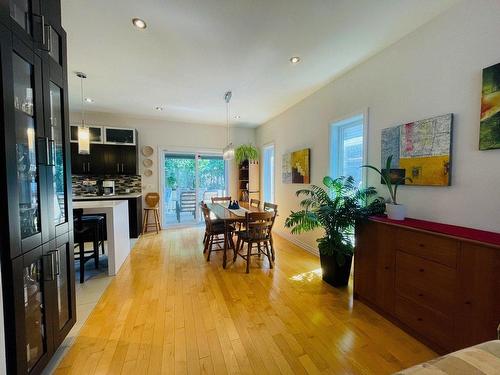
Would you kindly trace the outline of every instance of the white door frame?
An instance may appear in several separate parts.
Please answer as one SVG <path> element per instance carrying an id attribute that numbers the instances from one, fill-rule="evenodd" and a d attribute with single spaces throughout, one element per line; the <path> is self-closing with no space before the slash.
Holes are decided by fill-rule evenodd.
<path id="1" fill-rule="evenodd" d="M 222 156 L 223 154 L 220 149 L 212 148 L 186 147 L 170 146 L 158 146 L 158 179 L 159 177 L 158 185 L 161 196 L 160 202 L 163 202 L 164 197 L 165 167 L 164 169 L 165 161 L 165 153 L 173 153 L 191 155 L 195 154 L 195 159 L 197 160 L 198 155 L 211 155 Z M 198 169 L 198 163 L 195 163 L 195 190 L 197 193 L 199 188 Z M 226 160 L 225 165 L 225 189 L 228 190 L 229 181 L 228 180 L 228 164 Z M 160 221 L 162 225 L 166 227 L 163 222 L 164 216 L 164 204 L 160 203 Z M 198 214 L 198 210 L 196 210 L 196 225 L 199 221 Z M 173 224 L 172 227 L 177 225 L 182 226 L 185 224 Z M 197 195 L 196 198 L 198 200 Z"/>

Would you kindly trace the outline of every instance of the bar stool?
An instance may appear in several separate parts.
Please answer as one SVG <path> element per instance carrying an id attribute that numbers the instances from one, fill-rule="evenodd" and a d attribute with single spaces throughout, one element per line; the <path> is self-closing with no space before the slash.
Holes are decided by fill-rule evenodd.
<path id="1" fill-rule="evenodd" d="M 160 198 L 160 194 L 152 192 L 154 193 L 148 193 L 145 197 L 145 201 L 148 207 L 144 208 L 143 228 L 142 232 L 147 233 L 149 227 L 155 227 L 157 235 L 161 229 L 162 230 L 160 222 L 159 209 L 158 205 Z M 154 221 L 153 223 L 149 223 L 149 213 L 152 212 Z"/>
<path id="2" fill-rule="evenodd" d="M 104 224 L 105 220 L 104 216 L 98 215 L 83 215 L 83 209 L 73 209 L 74 221 L 74 239 L 75 243 L 74 248 L 78 247 L 79 251 L 74 254 L 79 256 L 74 259 L 80 261 L 80 283 L 84 283 L 84 269 L 85 263 L 89 260 L 94 259 L 96 269 L 99 269 L 99 246 L 102 246 L 102 250 L 104 254 Z M 92 250 L 85 250 L 85 242 L 92 242 L 93 246 Z"/>

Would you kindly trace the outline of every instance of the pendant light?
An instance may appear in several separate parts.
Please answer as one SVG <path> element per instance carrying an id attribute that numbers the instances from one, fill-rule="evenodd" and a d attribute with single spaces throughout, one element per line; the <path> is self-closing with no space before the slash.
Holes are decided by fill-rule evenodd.
<path id="1" fill-rule="evenodd" d="M 87 78 L 86 74 L 82 72 L 76 72 L 76 76 L 80 78 L 81 86 L 81 124 L 78 128 L 78 153 L 81 154 L 86 154 L 86 155 L 90 154 L 90 133 L 89 129 L 85 124 L 85 116 L 84 101 L 84 97 L 83 80 Z"/>
<path id="2" fill-rule="evenodd" d="M 227 145 L 223 150 L 223 159 L 226 160 L 230 160 L 234 158 L 235 153 L 233 144 L 230 141 L 230 123 L 229 125 L 230 117 L 230 101 L 232 96 L 232 92 L 231 91 L 227 91 L 224 96 L 224 100 L 226 103 L 226 115 L 227 137 Z"/>

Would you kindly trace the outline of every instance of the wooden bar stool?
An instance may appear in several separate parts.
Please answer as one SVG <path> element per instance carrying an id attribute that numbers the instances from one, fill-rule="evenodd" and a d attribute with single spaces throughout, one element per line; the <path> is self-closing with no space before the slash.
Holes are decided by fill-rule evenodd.
<path id="1" fill-rule="evenodd" d="M 160 195 L 157 193 L 147 193 L 145 199 L 145 201 L 148 206 L 147 208 L 144 208 L 143 228 L 142 232 L 147 233 L 149 227 L 154 227 L 157 233 L 159 233 L 159 230 L 162 230 L 160 222 L 158 202 L 160 201 Z M 153 215 L 154 222 L 149 224 L 149 217 L 150 211 Z"/>

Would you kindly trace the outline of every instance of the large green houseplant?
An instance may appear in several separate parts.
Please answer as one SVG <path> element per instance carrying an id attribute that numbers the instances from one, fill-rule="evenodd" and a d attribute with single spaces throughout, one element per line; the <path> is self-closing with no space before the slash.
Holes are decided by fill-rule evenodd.
<path id="1" fill-rule="evenodd" d="M 354 250 L 354 230 L 356 221 L 384 212 L 384 199 L 376 197 L 377 193 L 374 187 L 358 188 L 353 177 L 341 177 L 334 179 L 327 176 L 322 180 L 325 188 L 315 185 L 307 189 L 298 190 L 295 195 L 305 197 L 300 203 L 301 211 L 292 212 L 285 222 L 285 226 L 294 234 L 306 232 L 319 228 L 324 230 L 324 236 L 317 240 L 324 280 L 334 286 L 344 286 L 348 284 Z"/>
<path id="2" fill-rule="evenodd" d="M 368 168 L 373 170 L 378 173 L 381 177 L 382 181 L 386 186 L 390 197 L 388 202 L 386 204 L 387 214 L 390 219 L 397 220 L 404 220 L 406 215 L 406 208 L 404 205 L 397 203 L 397 195 L 398 187 L 406 181 L 412 182 L 412 179 L 409 177 L 403 177 L 392 173 L 391 170 L 393 155 L 390 155 L 386 161 L 386 165 L 385 169 L 379 169 L 371 165 L 363 165 L 362 168 Z"/>
<path id="3" fill-rule="evenodd" d="M 235 151 L 235 157 L 237 164 L 241 164 L 242 162 L 246 160 L 250 161 L 254 161 L 259 159 L 259 150 L 254 146 L 250 144 L 243 144 L 239 146 L 238 146 Z"/>

